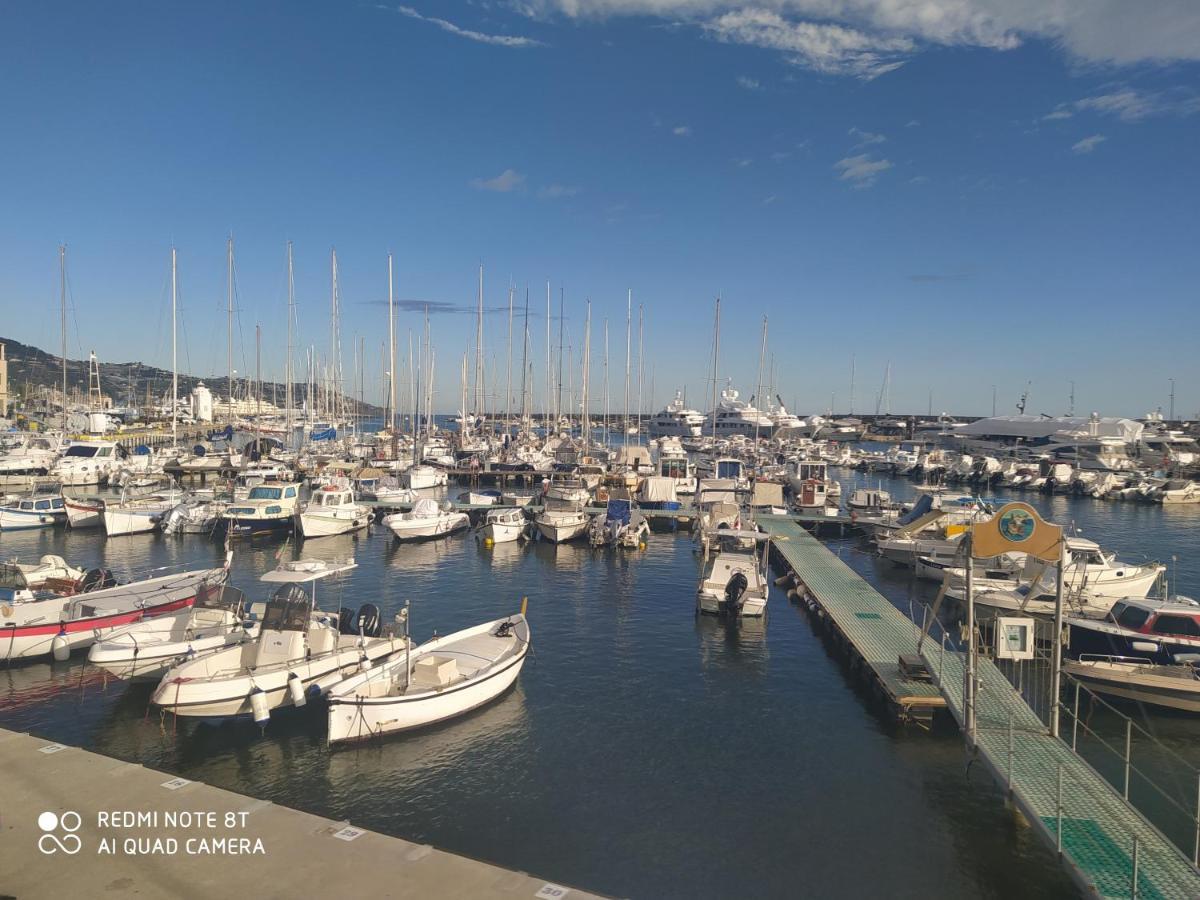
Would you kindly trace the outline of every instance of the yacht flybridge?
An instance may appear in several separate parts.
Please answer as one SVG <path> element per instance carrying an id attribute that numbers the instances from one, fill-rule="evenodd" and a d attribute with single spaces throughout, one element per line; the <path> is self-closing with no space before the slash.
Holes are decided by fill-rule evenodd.
<path id="1" fill-rule="evenodd" d="M 775 427 L 773 420 L 767 415 L 753 406 L 739 399 L 739 392 L 728 385 L 721 393 L 720 400 L 705 426 L 705 431 L 711 430 L 717 438 L 739 435 L 750 437 L 770 437 Z"/>
<path id="2" fill-rule="evenodd" d="M 377 607 L 367 602 L 355 614 L 322 612 L 316 605 L 316 582 L 354 569 L 357 563 L 304 559 L 287 563 L 261 577 L 262 581 L 279 585 L 264 606 L 257 640 L 217 650 L 178 664 L 165 673 L 152 698 L 152 702 L 179 715 L 203 717 L 225 717 L 249 714 L 260 724 L 267 723 L 271 710 L 286 706 L 302 707 L 310 694 L 322 694 L 337 681 L 406 646 L 405 639 L 383 634 Z"/>

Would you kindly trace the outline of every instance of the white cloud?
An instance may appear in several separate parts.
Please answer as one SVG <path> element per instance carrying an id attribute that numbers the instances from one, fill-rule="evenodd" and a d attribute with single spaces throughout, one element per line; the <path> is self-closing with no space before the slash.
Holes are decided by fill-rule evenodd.
<path id="1" fill-rule="evenodd" d="M 884 135 L 861 130 L 856 127 L 851 127 L 848 132 L 849 136 L 853 137 L 857 139 L 856 147 L 868 146 L 885 142 L 887 139 Z"/>
<path id="2" fill-rule="evenodd" d="M 742 75 L 736 78 L 736 83 L 741 87 L 747 90 L 755 91 L 761 89 L 761 85 L 759 81 L 751 77 Z"/>
<path id="3" fill-rule="evenodd" d="M 899 64 L 896 56 L 913 52 L 920 45 L 969 46 L 1006 50 L 1019 46 L 1026 39 L 1041 39 L 1064 48 L 1072 57 L 1086 62 L 1120 64 L 1200 60 L 1200 4 L 1193 0 L 1154 0 L 1148 4 L 1121 0 L 851 0 L 522 0 L 522 7 L 536 15 L 561 14 L 574 18 L 647 15 L 716 28 L 715 36 L 792 53 L 793 60 L 820 71 L 869 76 L 883 73 L 867 59 L 853 64 L 862 54 L 876 53 Z M 716 25 L 731 14 L 747 18 L 776 16 L 773 40 L 755 31 L 742 32 L 729 21 Z M 858 46 L 836 46 L 837 37 L 823 42 L 824 29 L 840 29 L 855 37 Z M 805 46 L 823 43 L 824 51 L 806 55 L 799 46 L 776 46 L 790 41 Z M 908 41 L 908 47 L 895 45 L 895 41 Z"/>
<path id="4" fill-rule="evenodd" d="M 907 122 L 905 126 L 906 128 L 919 127 L 921 124 L 920 120 L 912 119 Z"/>
<path id="5" fill-rule="evenodd" d="M 751 166 L 754 161 L 750 158 L 739 158 L 733 160 L 734 165 L 739 168 L 745 168 Z"/>
<path id="6" fill-rule="evenodd" d="M 575 196 L 579 193 L 580 188 L 573 186 L 553 183 L 540 188 L 537 192 L 537 196 L 541 199 L 557 199 Z"/>
<path id="7" fill-rule="evenodd" d="M 691 135 L 692 133 L 690 126 L 684 125 L 677 125 L 672 129 L 672 133 L 677 136 L 686 137 Z"/>
<path id="8" fill-rule="evenodd" d="M 439 18 L 427 16 L 410 7 L 404 6 L 389 7 L 380 6 L 384 9 L 391 9 L 405 16 L 432 24 L 447 32 L 474 41 L 499 46 L 514 48 L 522 48 L 544 46 L 543 42 L 527 37 L 490 34 L 463 28 L 449 21 Z"/>
<path id="9" fill-rule="evenodd" d="M 892 163 L 885 159 L 875 160 L 867 153 L 840 159 L 833 167 L 841 172 L 838 179 L 849 182 L 856 188 L 865 188 L 872 185 L 879 174 L 893 167 Z"/>
<path id="10" fill-rule="evenodd" d="M 1074 144 L 1071 149 L 1077 154 L 1089 154 L 1101 143 L 1108 139 L 1100 133 L 1082 139 Z"/>
<path id="11" fill-rule="evenodd" d="M 836 24 L 788 21 L 773 10 L 746 8 L 725 13 L 702 23 L 703 30 L 712 37 L 723 42 L 747 45 L 782 51 L 789 63 L 826 74 L 850 75 L 869 80 L 899 67 L 902 63 L 896 55 L 914 49 L 913 42 L 907 38 L 873 35 Z"/>
<path id="12" fill-rule="evenodd" d="M 765 205 L 771 205 L 775 203 L 778 199 L 777 195 L 770 195 L 763 199 L 762 204 Z"/>
<path id="13" fill-rule="evenodd" d="M 786 151 L 775 151 L 770 154 L 770 159 L 775 162 L 781 162 L 790 159 L 791 153 Z"/>
<path id="14" fill-rule="evenodd" d="M 1158 95 L 1143 93 L 1127 88 L 1083 99 L 1074 103 L 1077 109 L 1097 112 L 1116 116 L 1123 121 L 1132 122 L 1154 115 L 1169 111 L 1169 104 Z"/>
<path id="15" fill-rule="evenodd" d="M 526 180 L 525 176 L 510 168 L 490 179 L 473 179 L 470 183 L 475 189 L 504 193 L 510 192 L 523 188 Z"/>
<path id="16" fill-rule="evenodd" d="M 1062 120 L 1071 118 L 1074 114 L 1072 110 L 1062 105 L 1061 105 L 1041 118 L 1045 121 Z"/>

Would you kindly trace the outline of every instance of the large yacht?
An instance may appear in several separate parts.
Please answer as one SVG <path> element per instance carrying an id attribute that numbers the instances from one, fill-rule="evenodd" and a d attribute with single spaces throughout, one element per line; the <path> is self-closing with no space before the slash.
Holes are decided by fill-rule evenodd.
<path id="1" fill-rule="evenodd" d="M 1030 459 L 1041 457 L 1072 463 L 1083 469 L 1110 471 L 1126 471 L 1136 468 L 1129 451 L 1142 437 L 1144 425 L 1131 419 L 1102 417 L 1094 413 L 1089 417 L 1056 417 L 1025 415 L 993 417 L 976 421 L 956 429 L 949 436 L 949 443 L 955 449 L 970 453 L 985 453 L 992 456 Z"/>
<path id="2" fill-rule="evenodd" d="M 739 399 L 739 392 L 728 385 L 722 392 L 720 401 L 708 420 L 718 438 L 736 435 L 768 437 L 772 435 L 775 425 L 770 417 L 753 406 Z"/>
<path id="3" fill-rule="evenodd" d="M 677 391 L 674 399 L 661 411 L 648 421 L 648 428 L 650 437 L 697 437 L 701 435 L 705 419 L 704 415 L 698 411 L 687 408 L 681 392 Z"/>

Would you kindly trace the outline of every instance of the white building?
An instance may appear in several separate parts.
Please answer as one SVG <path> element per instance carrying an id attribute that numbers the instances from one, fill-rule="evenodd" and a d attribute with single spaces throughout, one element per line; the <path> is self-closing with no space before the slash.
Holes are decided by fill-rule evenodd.
<path id="1" fill-rule="evenodd" d="M 213 422 L 213 397 L 211 392 L 201 381 L 193 390 L 191 396 L 191 409 L 193 420 L 205 422 Z"/>

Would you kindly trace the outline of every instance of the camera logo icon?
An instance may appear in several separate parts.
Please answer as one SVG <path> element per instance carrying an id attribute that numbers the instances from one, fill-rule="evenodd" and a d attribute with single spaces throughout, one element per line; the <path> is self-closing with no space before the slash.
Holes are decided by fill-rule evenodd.
<path id="1" fill-rule="evenodd" d="M 68 855 L 73 855 L 81 851 L 82 841 L 75 833 L 80 829 L 82 822 L 81 817 L 77 812 L 67 811 L 60 815 L 47 810 L 38 816 L 38 825 L 43 833 L 38 839 L 38 847 L 43 854 L 52 855 L 60 851 Z M 61 828 L 62 836 L 58 833 Z"/>

